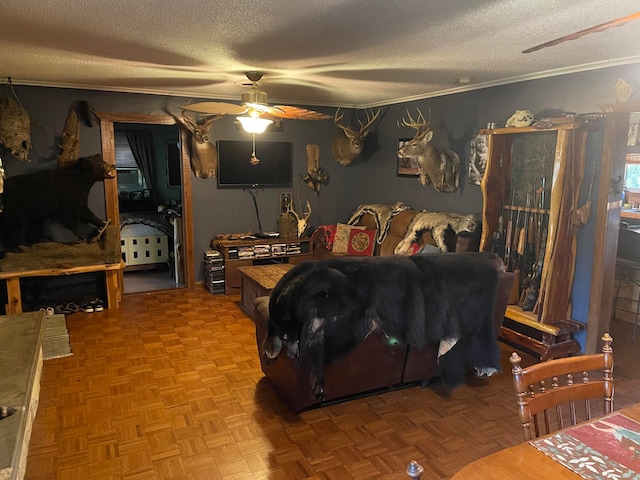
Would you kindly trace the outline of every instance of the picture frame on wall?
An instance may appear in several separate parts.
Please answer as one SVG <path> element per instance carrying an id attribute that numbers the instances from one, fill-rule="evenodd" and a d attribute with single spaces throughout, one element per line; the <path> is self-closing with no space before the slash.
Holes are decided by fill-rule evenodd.
<path id="1" fill-rule="evenodd" d="M 401 157 L 398 153 L 397 158 L 397 170 L 396 174 L 400 177 L 419 177 L 419 167 L 417 157 Z M 412 140 L 412 138 L 403 138 L 398 140 L 398 145 L 397 152 L 406 144 Z"/>
<path id="2" fill-rule="evenodd" d="M 485 173 L 487 162 L 487 135 L 476 135 L 470 142 L 469 174 L 469 183 L 473 185 L 480 185 Z"/>

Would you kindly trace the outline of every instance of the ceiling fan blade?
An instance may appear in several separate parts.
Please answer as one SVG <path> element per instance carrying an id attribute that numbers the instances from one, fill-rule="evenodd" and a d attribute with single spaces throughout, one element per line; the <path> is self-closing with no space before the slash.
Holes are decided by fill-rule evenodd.
<path id="1" fill-rule="evenodd" d="M 236 115 L 244 113 L 248 110 L 245 106 L 222 102 L 200 102 L 181 106 L 180 109 L 188 111 L 208 115 L 223 115 L 225 114 Z"/>
<path id="2" fill-rule="evenodd" d="M 529 53 L 548 47 L 553 46 L 568 41 L 574 40 L 591 33 L 600 32 L 610 28 L 620 26 L 634 20 L 640 18 L 640 12 L 636 12 L 636 13 L 607 22 L 570 34 L 558 38 L 535 46 L 522 51 L 522 53 Z"/>
<path id="3" fill-rule="evenodd" d="M 322 120 L 329 119 L 333 118 L 333 116 L 320 113 L 312 110 L 291 106 L 278 105 L 274 107 L 277 108 L 282 112 L 277 115 L 281 118 L 303 120 Z"/>
<path id="4" fill-rule="evenodd" d="M 271 115 L 280 117 L 283 112 L 279 107 L 270 106 L 265 104 L 248 102 L 243 104 L 251 110 L 255 110 L 261 113 L 265 113 Z"/>

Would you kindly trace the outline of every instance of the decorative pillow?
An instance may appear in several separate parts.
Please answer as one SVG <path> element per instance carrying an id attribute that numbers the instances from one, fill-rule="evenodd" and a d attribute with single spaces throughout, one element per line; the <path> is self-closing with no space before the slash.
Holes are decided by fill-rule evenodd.
<path id="1" fill-rule="evenodd" d="M 372 256 L 375 244 L 376 230 L 366 230 L 352 229 L 349 234 L 349 240 L 347 249 L 347 253 L 350 255 Z"/>
<path id="2" fill-rule="evenodd" d="M 349 240 L 349 234 L 352 229 L 360 230 L 364 230 L 367 228 L 364 226 L 353 226 L 346 224 L 338 223 L 336 229 L 332 251 L 335 253 L 347 253 Z"/>

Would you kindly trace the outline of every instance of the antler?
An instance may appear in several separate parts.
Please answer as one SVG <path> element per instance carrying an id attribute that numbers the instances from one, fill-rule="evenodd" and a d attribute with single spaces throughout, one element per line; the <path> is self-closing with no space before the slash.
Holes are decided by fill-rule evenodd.
<path id="1" fill-rule="evenodd" d="M 343 125 L 339 123 L 342 119 L 344 115 L 344 113 L 339 114 L 340 110 L 340 107 L 338 107 L 335 113 L 334 118 L 334 124 L 338 127 L 342 129 L 347 131 L 351 130 L 350 128 Z"/>
<path id="2" fill-rule="evenodd" d="M 183 122 L 181 122 L 191 133 L 195 133 L 197 131 L 203 132 L 207 132 L 211 126 L 213 122 L 223 118 L 224 115 L 216 115 L 206 118 L 204 124 L 198 124 L 196 119 L 194 119 L 186 115 L 182 115 L 182 117 L 173 117 Z"/>
<path id="3" fill-rule="evenodd" d="M 419 133 L 425 129 L 430 129 L 430 122 L 426 121 L 420 109 L 418 107 L 418 115 L 417 120 L 414 120 L 409 112 L 407 108 L 407 114 L 409 119 L 408 121 L 404 118 L 402 119 L 402 123 L 398 122 L 398 127 L 406 126 L 415 129 Z"/>
<path id="4" fill-rule="evenodd" d="M 379 116 L 381 110 L 379 107 L 374 115 L 373 113 L 373 109 L 366 109 L 365 111 L 367 118 L 367 124 L 363 125 L 361 121 L 359 119 L 358 122 L 361 126 L 360 131 L 361 134 L 367 130 Z"/>
<path id="5" fill-rule="evenodd" d="M 378 117 L 382 109 L 378 108 L 374 115 L 373 109 L 366 109 L 365 113 L 367 117 L 367 123 L 364 125 L 360 119 L 357 120 L 360 127 L 359 134 L 363 135 L 366 130 L 373 124 Z M 340 113 L 340 108 L 338 107 L 334 116 L 334 121 L 335 125 L 344 130 L 355 133 L 352 129 L 343 125 L 339 123 L 342 119 L 345 113 Z"/>
<path id="6" fill-rule="evenodd" d="M 306 201 L 306 210 L 304 213 L 304 219 L 307 220 L 311 214 L 312 212 L 311 206 L 309 201 Z"/>

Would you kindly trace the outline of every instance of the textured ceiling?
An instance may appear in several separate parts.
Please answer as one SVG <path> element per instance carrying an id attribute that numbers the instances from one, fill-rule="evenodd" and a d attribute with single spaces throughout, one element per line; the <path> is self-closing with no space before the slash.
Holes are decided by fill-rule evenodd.
<path id="1" fill-rule="evenodd" d="M 265 71 L 262 85 L 271 102 L 292 104 L 365 107 L 399 102 L 540 77 L 619 64 L 637 63 L 640 69 L 640 20 L 526 54 L 521 51 L 533 46 L 640 10 L 638 0 L 444 0 L 269 0 L 176 0 L 5 0 L 0 3 L 0 76 L 19 84 L 161 94 L 239 101 L 247 70 Z M 455 84 L 458 77 L 470 77 L 471 85 Z"/>

